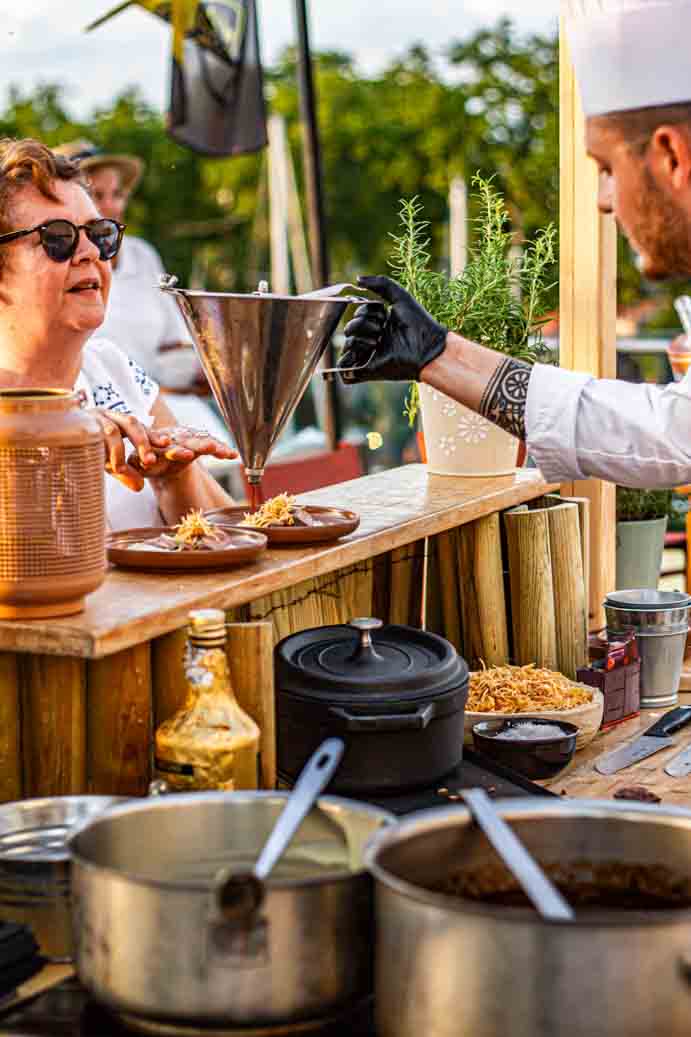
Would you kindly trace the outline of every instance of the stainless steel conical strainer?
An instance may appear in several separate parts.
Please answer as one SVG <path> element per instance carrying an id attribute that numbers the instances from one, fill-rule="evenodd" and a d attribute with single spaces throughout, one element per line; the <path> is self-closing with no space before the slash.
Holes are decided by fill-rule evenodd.
<path id="1" fill-rule="evenodd" d="M 174 296 L 185 319 L 213 394 L 238 447 L 250 484 L 259 484 L 270 451 L 301 398 L 347 306 L 365 300 L 349 285 L 338 285 L 300 296 L 271 295 L 264 284 L 253 294 L 213 293 L 176 288 L 176 278 L 161 278 L 159 287 Z"/>

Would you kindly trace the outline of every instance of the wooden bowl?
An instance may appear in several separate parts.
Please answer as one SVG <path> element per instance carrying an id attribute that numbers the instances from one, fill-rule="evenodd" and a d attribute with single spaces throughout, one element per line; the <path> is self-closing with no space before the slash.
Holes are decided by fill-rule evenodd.
<path id="1" fill-rule="evenodd" d="M 558 721 L 565 721 L 576 725 L 579 729 L 575 750 L 580 750 L 594 738 L 600 728 L 604 710 L 604 698 L 600 690 L 572 681 L 575 687 L 581 687 L 593 694 L 592 701 L 567 710 L 530 710 L 523 713 L 477 712 L 466 711 L 464 718 L 464 745 L 473 746 L 472 728 L 475 724 L 486 720 L 505 719 L 523 715 Z"/>

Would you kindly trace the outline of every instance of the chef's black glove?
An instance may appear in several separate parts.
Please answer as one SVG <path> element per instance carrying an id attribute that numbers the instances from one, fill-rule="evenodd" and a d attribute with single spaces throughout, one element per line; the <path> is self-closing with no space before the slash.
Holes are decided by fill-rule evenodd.
<path id="1" fill-rule="evenodd" d="M 374 292 L 391 304 L 390 309 L 378 302 L 365 303 L 357 309 L 353 318 L 345 327 L 345 350 L 339 362 L 339 368 L 362 367 L 359 371 L 344 371 L 341 378 L 348 382 L 360 382 L 372 380 L 418 381 L 423 368 L 444 351 L 448 329 L 436 322 L 412 296 L 393 280 L 385 276 L 358 277 L 358 285 Z"/>

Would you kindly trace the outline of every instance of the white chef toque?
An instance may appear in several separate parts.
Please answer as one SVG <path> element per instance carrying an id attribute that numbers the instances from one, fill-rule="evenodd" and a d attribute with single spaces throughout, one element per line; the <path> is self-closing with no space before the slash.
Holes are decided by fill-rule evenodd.
<path id="1" fill-rule="evenodd" d="M 691 102 L 691 76 L 689 54 L 691 43 L 691 0 L 564 0 L 566 31 L 586 116 L 687 102 Z"/>

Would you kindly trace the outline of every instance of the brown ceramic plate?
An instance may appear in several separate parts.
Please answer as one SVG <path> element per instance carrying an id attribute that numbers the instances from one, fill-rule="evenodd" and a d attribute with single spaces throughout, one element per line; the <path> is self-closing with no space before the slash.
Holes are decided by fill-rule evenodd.
<path id="1" fill-rule="evenodd" d="M 352 533 L 360 523 L 359 515 L 349 510 L 309 505 L 299 505 L 315 520 L 316 526 L 266 526 L 260 531 L 265 533 L 270 544 L 285 545 L 298 544 L 302 545 L 334 540 Z M 249 509 L 237 508 L 224 508 L 204 513 L 205 517 L 214 524 L 220 524 L 238 526 Z"/>
<path id="2" fill-rule="evenodd" d="M 122 567 L 149 570 L 177 571 L 186 570 L 204 570 L 228 568 L 253 561 L 267 548 L 267 537 L 259 531 L 233 528 L 228 523 L 218 523 L 233 539 L 217 550 L 191 551 L 169 551 L 134 547 L 144 541 L 153 539 L 163 533 L 174 534 L 174 527 L 132 529 L 111 534 L 107 539 L 107 553 L 109 561 Z"/>

